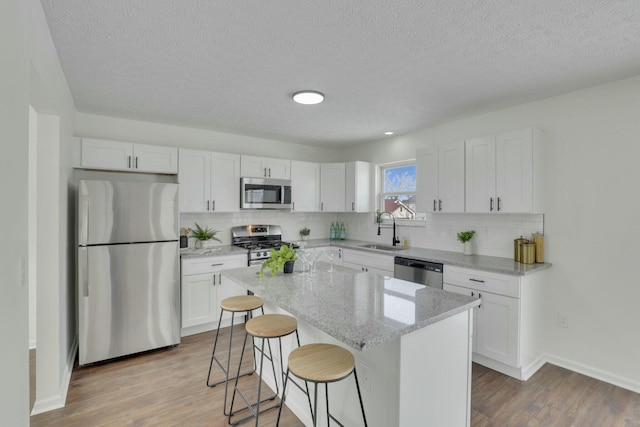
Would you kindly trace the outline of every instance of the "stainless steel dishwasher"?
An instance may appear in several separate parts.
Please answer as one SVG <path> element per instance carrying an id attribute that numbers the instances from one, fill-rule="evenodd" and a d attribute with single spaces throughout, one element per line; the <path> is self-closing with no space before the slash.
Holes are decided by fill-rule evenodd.
<path id="1" fill-rule="evenodd" d="M 394 278 L 400 279 L 440 289 L 443 289 L 443 264 L 400 257 L 395 257 L 394 268 Z"/>

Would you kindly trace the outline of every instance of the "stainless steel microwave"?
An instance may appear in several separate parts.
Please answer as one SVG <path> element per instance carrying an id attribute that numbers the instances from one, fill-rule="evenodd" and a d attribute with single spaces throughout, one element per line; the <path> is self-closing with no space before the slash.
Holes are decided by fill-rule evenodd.
<path id="1" fill-rule="evenodd" d="M 255 178 L 243 177 L 241 180 L 240 209 L 291 209 L 291 180 L 286 180 L 263 178 Z"/>

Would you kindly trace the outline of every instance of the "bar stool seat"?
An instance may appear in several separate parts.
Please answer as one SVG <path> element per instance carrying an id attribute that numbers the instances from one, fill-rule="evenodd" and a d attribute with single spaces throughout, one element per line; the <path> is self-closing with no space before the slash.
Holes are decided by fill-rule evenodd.
<path id="1" fill-rule="evenodd" d="M 229 377 L 234 322 L 236 313 L 246 313 L 247 317 L 252 317 L 252 310 L 263 309 L 264 302 L 260 297 L 253 295 L 241 295 L 224 299 L 220 303 L 221 310 L 216 335 L 212 352 L 209 370 L 207 380 L 207 387 L 214 387 L 225 382 L 225 390 L 223 406 L 223 414 L 228 416 L 227 407 L 228 386 L 229 380 L 233 380 L 237 377 Z M 228 351 L 226 367 L 222 365 L 216 356 L 216 351 L 222 318 L 225 311 L 232 312 L 229 341 L 229 351 Z M 214 360 L 225 375 L 225 378 L 216 382 L 211 382 L 211 375 Z M 255 363 L 252 371 L 240 375 L 240 368 L 238 372 L 239 377 L 250 375 L 255 371 Z"/>
<path id="2" fill-rule="evenodd" d="M 365 427 L 367 423 L 355 366 L 355 358 L 350 352 L 343 348 L 335 345 L 323 343 L 303 345 L 292 351 L 289 355 L 287 372 L 283 389 L 282 406 L 286 398 L 286 391 L 290 373 L 301 379 L 315 384 L 314 403 L 311 413 L 314 427 L 317 422 L 317 409 L 318 383 L 325 383 L 327 426 L 330 426 L 330 419 L 342 425 L 329 411 L 328 383 L 339 381 L 346 378 L 353 373 L 355 379 L 358 396 Z M 277 427 L 279 424 L 282 407 L 280 407 L 276 425 Z"/>
<path id="3" fill-rule="evenodd" d="M 254 310 L 263 307 L 263 301 L 260 297 L 253 295 L 242 295 L 227 298 L 221 301 L 220 304 L 221 309 L 231 312 L 242 312 Z"/>
<path id="4" fill-rule="evenodd" d="M 255 426 L 258 426 L 259 416 L 263 412 L 280 407 L 282 403 L 277 403 L 269 407 L 261 409 L 260 404 L 268 400 L 274 399 L 279 393 L 278 381 L 273 358 L 273 354 L 269 347 L 269 354 L 265 355 L 265 341 L 268 343 L 270 339 L 278 339 L 280 355 L 280 373 L 281 377 L 280 381 L 284 381 L 284 373 L 282 357 L 282 338 L 295 332 L 298 348 L 300 344 L 297 328 L 297 319 L 291 316 L 280 314 L 265 314 L 253 318 L 245 324 L 246 335 L 240 362 L 241 364 L 248 335 L 249 337 L 262 339 L 262 344 L 260 348 L 254 344 L 254 348 L 261 353 L 260 360 L 258 390 L 256 401 L 255 403 L 250 402 L 245 396 L 238 386 L 238 380 L 239 374 L 236 378 L 229 414 L 228 424 L 232 425 L 236 425 L 245 421 L 250 418 L 255 417 Z M 264 359 L 266 358 L 271 361 L 276 389 L 275 393 L 272 397 L 261 400 L 262 378 Z M 236 398 L 237 393 L 244 401 L 246 406 L 238 411 L 234 411 L 234 405 Z M 250 415 L 238 420 L 232 422 L 231 417 L 244 410 L 249 410 Z M 308 387 L 306 391 L 308 396 Z M 310 408 L 311 403 L 309 399 Z"/>

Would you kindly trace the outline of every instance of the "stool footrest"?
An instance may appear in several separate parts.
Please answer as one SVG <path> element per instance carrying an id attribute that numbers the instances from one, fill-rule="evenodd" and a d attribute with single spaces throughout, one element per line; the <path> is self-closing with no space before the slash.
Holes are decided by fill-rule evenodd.
<path id="1" fill-rule="evenodd" d="M 256 417 L 257 413 L 254 407 L 258 405 L 258 402 L 254 403 L 250 403 L 243 393 L 238 387 L 234 387 L 234 391 L 238 393 L 242 399 L 243 399 L 247 406 L 237 411 L 229 413 L 229 420 L 235 415 L 248 410 L 252 414 L 238 420 L 232 421 L 234 422 L 229 421 L 229 425 L 237 425 L 249 419 Z M 276 408 L 280 407 L 281 403 L 279 403 L 274 405 L 267 408 L 261 409 L 258 413 L 263 413 Z M 273 396 L 260 400 L 260 404 L 270 401 L 274 400 L 277 396 L 275 393 Z"/>

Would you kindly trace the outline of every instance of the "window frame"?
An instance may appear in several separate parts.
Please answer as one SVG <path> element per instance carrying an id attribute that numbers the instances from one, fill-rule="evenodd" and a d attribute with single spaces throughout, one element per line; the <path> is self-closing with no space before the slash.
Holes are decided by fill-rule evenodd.
<path id="1" fill-rule="evenodd" d="M 417 164 L 416 159 L 409 159 L 407 160 L 399 161 L 381 164 L 377 165 L 377 172 L 378 174 L 376 182 L 377 188 L 377 210 L 383 211 L 385 204 L 385 196 L 396 195 L 400 196 L 405 195 L 412 195 L 417 198 L 418 189 L 417 180 L 416 181 L 416 187 L 414 191 L 394 192 L 384 192 L 385 184 L 385 171 L 388 169 L 411 166 L 415 167 L 417 173 Z M 402 221 L 402 223 L 407 222 L 412 223 L 419 220 L 420 216 L 417 211 L 414 211 L 414 218 L 400 218 L 396 217 L 396 222 Z M 382 218 L 382 224 L 389 220 L 389 218 Z M 377 220 L 377 215 L 373 217 L 376 222 Z"/>

